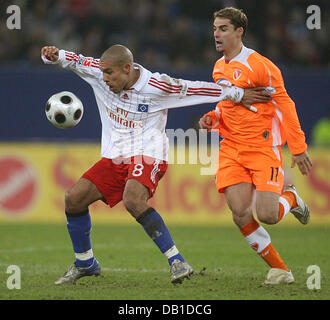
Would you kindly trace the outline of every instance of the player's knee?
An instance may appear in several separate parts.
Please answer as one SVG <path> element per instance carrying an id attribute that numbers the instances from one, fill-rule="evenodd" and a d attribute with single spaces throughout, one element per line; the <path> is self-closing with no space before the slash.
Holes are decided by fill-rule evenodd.
<path id="1" fill-rule="evenodd" d="M 135 198 L 131 196 L 127 195 L 126 194 L 123 198 L 123 203 L 126 209 L 131 215 L 135 216 L 136 214 L 137 209 L 139 205 L 138 200 Z"/>
<path id="2" fill-rule="evenodd" d="M 244 206 L 239 203 L 228 203 L 229 207 L 232 212 L 234 216 L 239 217 L 244 216 L 247 210 L 246 206 Z"/>
<path id="3" fill-rule="evenodd" d="M 81 208 L 81 199 L 80 199 L 78 194 L 71 189 L 70 189 L 66 191 L 65 196 L 65 211 L 69 213 L 74 213 L 79 212 L 83 210 L 83 208 Z"/>
<path id="4" fill-rule="evenodd" d="M 123 203 L 127 211 L 131 213 L 135 211 L 134 208 L 135 210 L 135 204 L 134 200 L 127 198 L 123 198 Z"/>
<path id="5" fill-rule="evenodd" d="M 242 218 L 241 216 L 233 214 L 233 220 L 235 224 L 239 227 L 241 227 L 243 225 Z"/>
<path id="6" fill-rule="evenodd" d="M 277 220 L 270 216 L 262 216 L 258 217 L 258 218 L 261 223 L 270 224 L 268 225 L 272 224 L 276 224 L 277 222 Z"/>
<path id="7" fill-rule="evenodd" d="M 278 212 L 274 212 L 276 211 L 270 209 L 266 210 L 257 209 L 257 216 L 260 222 L 267 224 L 273 224 L 277 223 L 278 219 Z"/>
<path id="8" fill-rule="evenodd" d="M 246 206 L 243 206 L 239 203 L 233 204 L 233 203 L 229 205 L 229 206 L 232 212 L 233 220 L 236 225 L 240 227 L 241 227 L 248 223 L 250 219 L 251 214 L 252 214 L 250 207 L 246 208 Z"/>
<path id="9" fill-rule="evenodd" d="M 242 213 L 238 214 L 234 212 L 233 211 L 233 215 L 232 215 L 234 223 L 240 228 L 244 226 L 250 222 L 251 218 L 251 216 L 249 212 Z"/>
<path id="10" fill-rule="evenodd" d="M 136 218 L 139 217 L 141 213 L 142 213 L 149 207 L 146 200 L 142 198 L 138 197 L 134 196 L 136 195 L 125 194 L 123 197 L 123 203 L 126 209 L 132 216 Z"/>

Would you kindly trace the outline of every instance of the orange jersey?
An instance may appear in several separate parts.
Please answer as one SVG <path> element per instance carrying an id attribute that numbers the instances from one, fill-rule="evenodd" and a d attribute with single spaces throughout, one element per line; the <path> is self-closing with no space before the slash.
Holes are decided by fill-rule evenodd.
<path id="1" fill-rule="evenodd" d="M 206 114 L 213 117 L 213 123 L 219 124 L 220 135 L 233 142 L 246 145 L 265 147 L 283 146 L 287 142 L 290 150 L 292 154 L 299 154 L 304 152 L 307 148 L 304 132 L 302 131 L 296 111 L 294 103 L 288 95 L 286 91 L 281 73 L 278 67 L 269 60 L 253 50 L 243 46 L 241 52 L 227 63 L 224 58 L 219 59 L 214 66 L 213 76 L 215 83 L 224 78 L 234 85 L 241 88 L 258 87 L 274 87 L 276 92 L 272 94 L 272 98 L 269 102 L 254 104 L 258 111 L 257 113 L 252 112 L 240 104 L 229 101 L 225 101 L 219 102 L 217 106 L 218 110 Z"/>

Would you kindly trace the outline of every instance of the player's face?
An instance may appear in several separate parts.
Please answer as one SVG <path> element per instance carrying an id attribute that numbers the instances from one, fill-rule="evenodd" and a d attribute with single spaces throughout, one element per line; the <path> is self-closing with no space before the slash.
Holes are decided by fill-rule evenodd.
<path id="1" fill-rule="evenodd" d="M 222 18 L 215 18 L 213 28 L 214 32 L 215 46 L 217 51 L 222 53 L 229 52 L 236 49 L 241 43 L 241 39 L 243 31 L 242 27 L 235 29 L 234 25 L 230 23 L 230 19 Z"/>
<path id="2" fill-rule="evenodd" d="M 100 68 L 103 73 L 103 79 L 109 87 L 110 91 L 111 91 L 117 94 L 125 88 L 128 82 L 128 77 L 130 68 L 127 67 L 127 65 L 122 66 L 118 66 L 111 63 L 111 61 L 104 61 L 106 62 L 101 61 L 100 64 Z"/>

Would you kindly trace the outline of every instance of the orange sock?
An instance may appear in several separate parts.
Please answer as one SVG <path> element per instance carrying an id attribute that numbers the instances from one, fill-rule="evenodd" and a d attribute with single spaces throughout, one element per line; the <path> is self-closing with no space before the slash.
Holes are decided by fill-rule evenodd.
<path id="1" fill-rule="evenodd" d="M 259 253 L 258 253 L 266 262 L 271 268 L 276 268 L 283 269 L 287 271 L 289 271 L 289 269 L 288 269 L 276 250 L 273 246 L 271 242 L 268 246 Z"/>
<path id="2" fill-rule="evenodd" d="M 279 203 L 279 209 L 278 222 L 283 219 L 290 210 L 291 209 L 296 207 L 297 206 L 296 199 L 293 193 L 291 192 L 285 192 L 281 195 Z"/>
<path id="3" fill-rule="evenodd" d="M 290 209 L 297 207 L 297 204 L 296 199 L 293 193 L 288 191 L 286 192 L 285 192 L 280 196 L 284 198 L 288 201 L 288 202 L 290 206 Z"/>
<path id="4" fill-rule="evenodd" d="M 271 239 L 267 231 L 253 218 L 248 224 L 240 228 L 240 230 L 243 235 L 252 248 L 261 256 L 270 267 L 283 269 L 289 271 L 281 258 L 278 253 L 273 246 L 271 242 Z"/>

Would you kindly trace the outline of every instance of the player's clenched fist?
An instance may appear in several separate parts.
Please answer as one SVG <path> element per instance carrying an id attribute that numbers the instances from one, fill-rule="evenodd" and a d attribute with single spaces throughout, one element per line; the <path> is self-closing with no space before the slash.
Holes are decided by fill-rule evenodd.
<path id="1" fill-rule="evenodd" d="M 202 117 L 199 121 L 199 125 L 201 129 L 207 129 L 208 131 L 212 129 L 212 118 L 209 116 L 205 116 L 207 117 Z"/>
<path id="2" fill-rule="evenodd" d="M 54 46 L 46 46 L 41 49 L 41 54 L 43 55 L 49 60 L 54 62 L 58 60 L 59 54 L 59 49 Z"/>

